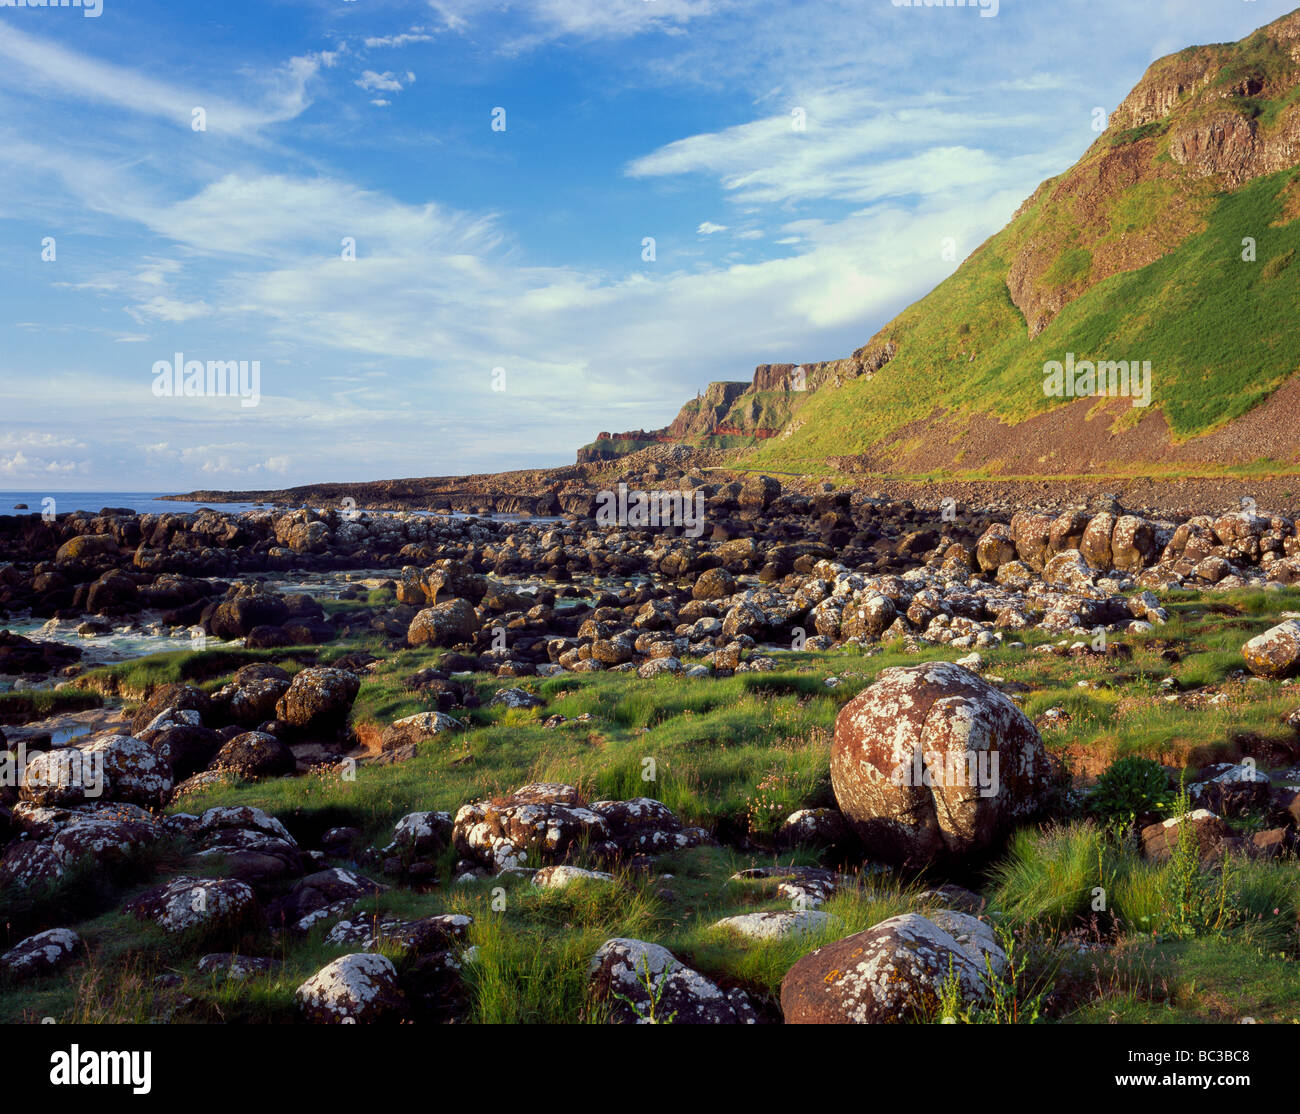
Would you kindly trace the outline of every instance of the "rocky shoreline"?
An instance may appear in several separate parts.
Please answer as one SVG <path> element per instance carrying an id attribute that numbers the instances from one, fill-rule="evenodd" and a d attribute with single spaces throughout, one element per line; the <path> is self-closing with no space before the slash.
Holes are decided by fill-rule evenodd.
<path id="1" fill-rule="evenodd" d="M 135 894 L 123 910 L 166 933 L 267 931 L 302 940 L 327 927 L 329 944 L 353 949 L 296 988 L 305 1020 L 439 1018 L 456 1011 L 474 917 L 390 918 L 383 931 L 419 956 L 418 979 L 375 952 L 379 933 L 356 910 L 390 886 L 413 888 L 523 877 L 536 890 L 610 884 L 632 872 L 659 895 L 673 892 L 664 856 L 815 848 L 826 865 L 782 875 L 796 908 L 729 914 L 717 929 L 748 940 L 833 934 L 837 919 L 816 909 L 833 894 L 863 894 L 878 871 L 954 870 L 965 879 L 1019 826 L 1058 811 L 1064 776 L 1040 734 L 1071 718 L 1064 706 L 1031 720 L 1019 706 L 1025 689 L 990 672 L 985 656 L 1018 652 L 1123 670 L 1137 640 L 1164 628 L 1177 595 L 1281 591 L 1300 582 L 1300 540 L 1293 515 L 1259 508 L 1185 517 L 1133 514 L 1109 493 L 1069 509 L 999 515 L 948 500 L 932 506 L 844 489 L 794 490 L 770 475 L 690 485 L 699 518 L 654 523 L 602 520 L 602 491 L 566 487 L 546 520 L 341 508 L 138 515 L 120 510 L 0 519 L 0 605 L 6 617 L 71 625 L 86 642 L 131 625 L 190 634 L 195 663 L 180 682 L 132 683 L 129 672 L 90 670 L 68 643 L 0 634 L 0 671 L 9 677 L 7 759 L 26 762 L 25 779 L 0 790 L 0 891 L 28 893 L 68 884 L 87 863 L 128 863 L 171 840 L 189 847 L 186 871 Z M 691 821 L 657 798 L 627 794 L 595 800 L 576 784 L 535 780 L 400 816 L 386 843 L 370 843 L 353 823 L 298 836 L 262 807 L 215 805 L 191 814 L 187 802 L 295 778 L 321 784 L 409 761 L 471 735 L 476 718 L 542 716 L 557 738 L 597 720 L 551 713 L 536 685 L 565 676 L 627 675 L 631 685 L 714 683 L 781 671 L 784 656 L 848 651 L 861 664 L 878 655 L 947 655 L 945 660 L 883 670 L 837 717 L 826 797 L 779 811 L 767 836 Z M 592 957 L 591 993 L 621 1020 L 637 1020 L 666 1000 L 683 1020 L 734 1023 L 839 1019 L 858 987 L 823 994 L 837 951 L 814 951 L 789 971 L 777 1004 L 715 982 L 650 941 L 613 937 Z M 1294 849 L 1300 797 L 1254 773 L 1257 758 L 1284 771 L 1295 750 L 1265 739 L 1245 746 L 1246 764 L 1212 764 L 1196 774 L 1190 823 L 1212 852 L 1268 861 Z M 860 936 L 892 970 L 920 935 L 953 964 L 1006 963 L 972 893 L 951 886 Z M 889 768 L 880 746 L 900 731 L 959 766 L 975 753 L 1004 760 L 992 794 L 891 788 L 862 772 Z M 0 958 L 0 975 L 62 968 L 82 946 L 74 931 L 23 913 L 12 924 L 33 933 Z M 1241 648 L 1242 676 L 1285 685 L 1300 669 L 1300 626 L 1288 619 Z M 423 710 L 391 717 L 355 716 L 359 693 L 405 655 L 433 663 L 400 675 L 401 692 Z M 39 689 L 102 694 L 128 705 L 51 716 L 15 698 Z M 927 1000 L 944 974 L 937 967 L 908 993 L 875 985 L 871 1020 L 890 1020 Z M 1175 835 L 1153 811 L 1140 831 L 1143 855 L 1168 858 Z M 1230 829 L 1221 818 L 1247 811 L 1275 822 L 1252 837 Z M 200 973 L 239 965 L 225 952 L 201 956 Z M 659 965 L 654 995 L 638 982 L 638 962 Z M 305 589 L 324 573 L 335 579 L 325 602 Z M 681 478 L 642 473 L 620 478 L 645 483 Z M 276 591 L 272 578 L 292 578 L 295 591 Z M 973 973 L 962 995 L 980 1000 Z"/>

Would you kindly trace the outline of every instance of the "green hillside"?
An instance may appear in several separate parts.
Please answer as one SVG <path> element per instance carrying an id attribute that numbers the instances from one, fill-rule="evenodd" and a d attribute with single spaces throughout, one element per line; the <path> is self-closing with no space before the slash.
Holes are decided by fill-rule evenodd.
<path id="1" fill-rule="evenodd" d="M 1070 172 L 1044 183 L 1005 229 L 976 250 L 951 277 L 881 330 L 854 358 L 864 364 L 887 343 L 898 351 L 877 373 L 812 393 L 784 436 L 759 444 L 742 462 L 747 466 L 796 471 L 821 471 L 829 458 L 864 454 L 887 443 L 900 473 L 937 441 L 957 444 L 975 415 L 1013 425 L 1067 404 L 1093 411 L 1102 401 L 1050 398 L 1043 392 L 1044 365 L 1074 352 L 1077 359 L 1152 362 L 1151 410 L 1164 415 L 1170 445 L 1216 429 L 1256 407 L 1300 368 L 1300 269 L 1293 265 L 1300 242 L 1300 189 L 1293 151 L 1300 150 L 1300 69 L 1290 52 L 1300 28 L 1299 11 L 1234 45 L 1194 48 L 1157 62 L 1113 117 L 1109 128 Z M 1137 424 L 1149 411 L 1110 401 L 1104 419 L 1116 433 Z M 1255 261 L 1243 260 L 1247 236 L 1255 241 Z"/>

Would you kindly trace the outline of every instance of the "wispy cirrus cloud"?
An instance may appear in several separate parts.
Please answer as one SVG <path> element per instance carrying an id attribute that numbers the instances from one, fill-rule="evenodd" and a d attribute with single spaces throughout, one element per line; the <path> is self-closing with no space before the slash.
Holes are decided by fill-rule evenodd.
<path id="1" fill-rule="evenodd" d="M 337 55 L 331 52 L 314 52 L 291 58 L 279 68 L 242 83 L 251 97 L 235 99 L 201 86 L 175 84 L 149 76 L 138 69 L 93 58 L 7 24 L 0 26 L 0 58 L 7 64 L 0 68 L 0 85 L 20 88 L 29 94 L 33 90 L 84 106 L 88 104 L 107 105 L 189 128 L 194 107 L 205 108 L 208 130 L 218 134 L 247 134 L 299 116 L 309 103 L 308 88 L 321 69 L 333 65 Z"/>

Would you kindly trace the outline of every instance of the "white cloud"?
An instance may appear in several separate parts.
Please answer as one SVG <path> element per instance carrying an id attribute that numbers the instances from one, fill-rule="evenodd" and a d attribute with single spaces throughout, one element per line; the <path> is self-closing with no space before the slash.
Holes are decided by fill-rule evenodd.
<path id="1" fill-rule="evenodd" d="M 187 302 L 161 295 L 157 295 L 146 302 L 129 307 L 128 311 L 134 319 L 142 323 L 152 320 L 174 323 L 180 323 L 209 315 L 212 309 L 205 301 Z"/>
<path id="2" fill-rule="evenodd" d="M 372 253 L 401 245 L 407 252 L 463 255 L 491 250 L 503 241 L 495 216 L 463 214 L 433 203 L 406 205 L 338 179 L 269 175 L 229 174 L 188 198 L 165 207 L 128 205 L 131 215 L 153 231 L 195 252 L 217 255 L 255 255 L 279 258 L 294 250 L 314 252 L 320 261 L 339 262 L 343 237 L 355 239 L 359 265 Z"/>
<path id="3" fill-rule="evenodd" d="M 430 32 L 428 28 L 417 26 L 404 33 L 386 36 L 372 36 L 364 39 L 364 45 L 368 48 L 374 49 L 381 48 L 399 48 L 415 43 L 434 41 L 436 36 Z"/>
<path id="4" fill-rule="evenodd" d="M 707 221 L 700 223 L 697 229 L 697 234 L 704 235 L 710 235 L 727 230 L 727 226 Z"/>
<path id="5" fill-rule="evenodd" d="M 795 131 L 787 114 L 771 116 L 716 132 L 679 139 L 629 163 L 625 173 L 636 179 L 701 174 L 715 177 L 736 203 L 780 203 L 829 198 L 859 203 L 900 196 L 949 193 L 974 187 L 996 188 L 1010 168 L 1023 175 L 1028 169 L 969 145 L 973 139 L 989 143 L 1024 130 L 1036 121 L 1028 114 L 974 112 L 957 100 L 922 93 L 906 109 L 876 102 L 858 90 L 837 90 L 805 97 L 807 130 Z M 1030 157 L 1030 175 L 1053 165 L 1040 149 Z"/>
<path id="6" fill-rule="evenodd" d="M 504 26 L 503 13 L 510 11 L 524 23 L 524 30 L 509 29 L 502 33 L 502 45 L 511 52 L 532 49 L 560 38 L 621 40 L 654 31 L 679 32 L 688 24 L 735 6 L 738 0 L 535 0 L 527 6 L 513 4 L 508 0 L 430 0 L 430 6 L 438 12 L 449 30 L 466 31 L 472 24 Z"/>
<path id="7" fill-rule="evenodd" d="M 85 469 L 86 462 L 73 460 L 57 460 L 40 457 L 30 457 L 20 450 L 8 456 L 0 455 L 0 475 L 15 478 L 32 478 L 36 479 L 69 475 Z"/>
<path id="8" fill-rule="evenodd" d="M 292 58 L 279 69 L 244 85 L 261 86 L 259 98 L 249 103 L 220 95 L 215 89 L 176 85 L 147 76 L 137 70 L 94 58 L 3 24 L 0 28 L 0 56 L 7 64 L 0 67 L 0 83 L 30 98 L 34 92 L 59 96 L 76 103 L 110 105 L 149 117 L 161 118 L 189 131 L 192 111 L 197 105 L 205 108 L 208 132 L 241 134 L 296 117 L 308 106 L 307 87 L 321 68 L 332 65 L 337 54 L 311 54 Z"/>
<path id="9" fill-rule="evenodd" d="M 415 76 L 412 72 L 408 71 L 403 75 L 387 71 L 380 73 L 371 70 L 367 70 L 353 83 L 367 92 L 399 92 L 415 80 Z"/>

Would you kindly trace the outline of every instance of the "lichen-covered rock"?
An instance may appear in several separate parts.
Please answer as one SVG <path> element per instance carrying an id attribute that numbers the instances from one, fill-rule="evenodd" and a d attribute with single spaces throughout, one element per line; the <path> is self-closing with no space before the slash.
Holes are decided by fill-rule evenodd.
<path id="1" fill-rule="evenodd" d="M 787 973 L 781 984 L 781 1006 L 787 1024 L 867 1024 L 898 1023 L 931 1017 L 939 1003 L 939 990 L 950 977 L 955 977 L 965 1002 L 979 1001 L 987 997 L 987 974 L 1005 969 L 1006 956 L 988 925 L 965 914 L 942 910 L 927 917 L 912 913 L 895 916 L 865 931 L 834 942 L 803 957 Z"/>
<path id="2" fill-rule="evenodd" d="M 28 755 L 26 770 L 19 791 L 22 800 L 46 807 L 72 806 L 88 799 L 98 799 L 104 796 L 106 785 L 101 766 L 88 761 L 83 761 L 81 750 L 75 747 L 68 747 Z"/>
<path id="3" fill-rule="evenodd" d="M 72 930 L 65 928 L 53 928 L 27 938 L 0 956 L 0 974 L 15 980 L 37 977 L 54 973 L 69 964 L 83 948 L 81 938 Z"/>
<path id="4" fill-rule="evenodd" d="M 407 814 L 396 823 L 392 842 L 384 849 L 384 854 L 396 854 L 414 857 L 424 857 L 437 855 L 452 843 L 453 821 L 449 813 L 440 811 L 423 811 Z"/>
<path id="5" fill-rule="evenodd" d="M 704 571 L 697 579 L 692 589 L 692 599 L 710 601 L 723 599 L 736 593 L 736 581 L 734 576 L 724 568 L 715 568 Z"/>
<path id="6" fill-rule="evenodd" d="M 232 879 L 178 877 L 162 885 L 153 887 L 124 906 L 127 911 L 142 919 L 151 921 L 171 934 L 201 927 L 215 926 L 225 922 L 239 922 L 257 908 L 253 889 L 244 882 Z"/>
<path id="7" fill-rule="evenodd" d="M 283 598 L 256 588 L 241 589 L 235 598 L 223 601 L 215 609 L 209 621 L 209 630 L 218 638 L 232 640 L 246 637 L 256 628 L 262 626 L 278 627 L 289 618 L 289 609 Z"/>
<path id="8" fill-rule="evenodd" d="M 64 874 L 64 868 L 57 854 L 50 843 L 25 840 L 10 843 L 0 861 L 0 888 L 12 886 L 19 890 L 40 889 L 57 881 Z"/>
<path id="9" fill-rule="evenodd" d="M 421 575 L 424 599 L 432 605 L 458 598 L 478 603 L 488 593 L 489 585 L 487 578 L 477 572 L 466 562 L 454 559 L 443 559 L 426 568 Z M 418 602 L 413 599 L 403 602 Z"/>
<path id="10" fill-rule="evenodd" d="M 1151 523 L 1135 515 L 1123 515 L 1116 521 L 1111 538 L 1111 558 L 1114 569 L 1138 573 L 1157 558 L 1158 550 L 1155 529 Z"/>
<path id="11" fill-rule="evenodd" d="M 836 920 L 831 915 L 819 910 L 785 910 L 749 913 L 725 918 L 715 923 L 714 928 L 732 932 L 751 940 L 774 940 L 815 934 Z"/>
<path id="12" fill-rule="evenodd" d="M 221 806 L 206 810 L 192 826 L 189 835 L 200 844 L 196 858 L 220 857 L 233 876 L 255 884 L 297 876 L 303 870 L 303 857 L 296 841 L 280 821 L 259 809 L 249 806 Z"/>
<path id="13" fill-rule="evenodd" d="M 1017 552 L 1015 539 L 1010 527 L 1001 523 L 994 523 L 988 527 L 977 543 L 975 556 L 980 569 L 986 572 L 994 572 L 1004 564 L 1016 559 Z"/>
<path id="14" fill-rule="evenodd" d="M 87 534 L 74 537 L 63 543 L 55 553 L 55 563 L 67 563 L 93 560 L 100 557 L 111 557 L 119 554 L 119 547 L 115 539 L 110 534 Z"/>
<path id="15" fill-rule="evenodd" d="M 38 754 L 29 759 L 20 793 L 24 800 L 47 806 L 76 805 L 86 800 L 130 802 L 155 806 L 165 802 L 172 790 L 172 770 L 165 757 L 155 752 L 148 743 L 130 736 L 115 734 L 101 737 L 88 743 L 65 747 Z"/>
<path id="16" fill-rule="evenodd" d="M 1102 512 L 1092 518 L 1081 540 L 1080 551 L 1085 561 L 1093 570 L 1110 570 L 1113 566 L 1112 538 L 1117 520 L 1115 515 L 1108 512 Z"/>
<path id="17" fill-rule="evenodd" d="M 395 946 L 416 955 L 425 955 L 462 947 L 465 943 L 474 918 L 464 914 L 441 914 L 410 921 L 390 919 L 376 923 L 373 917 L 339 921 L 325 934 L 325 942 L 333 946 L 359 947 L 371 952 L 381 943 Z"/>
<path id="18" fill-rule="evenodd" d="M 363 952 L 342 956 L 327 965 L 297 988 L 296 997 L 308 1021 L 321 1024 L 367 1024 L 400 1019 L 404 1004 L 394 965 L 385 956 Z"/>
<path id="19" fill-rule="evenodd" d="M 466 599 L 456 598 L 422 610 L 411 620 L 407 633 L 407 641 L 410 646 L 432 645 L 445 647 L 469 641 L 478 629 L 478 619 L 473 605 Z"/>
<path id="20" fill-rule="evenodd" d="M 213 759 L 210 769 L 214 771 L 228 771 L 247 780 L 295 773 L 296 765 L 293 754 L 287 745 L 274 735 L 258 731 L 249 731 L 236 736 L 222 745 Z"/>
<path id="21" fill-rule="evenodd" d="M 667 949 L 655 944 L 628 938 L 615 938 L 605 942 L 594 955 L 589 968 L 589 981 L 593 999 L 609 1004 L 612 1020 L 619 1023 L 648 1024 L 752 1024 L 759 1020 L 746 994 L 739 990 L 724 991 L 706 977 L 682 964 Z"/>
<path id="22" fill-rule="evenodd" d="M 577 804 L 578 794 L 574 786 L 536 784 L 523 787 L 508 797 L 465 805 L 456 813 L 452 840 L 461 855 L 493 870 L 507 870 L 522 867 L 530 851 L 547 863 L 561 863 L 580 850 L 597 857 L 615 854 L 618 846 L 611 840 L 608 824 L 601 814 Z"/>
<path id="23" fill-rule="evenodd" d="M 216 806 L 203 812 L 193 826 L 192 833 L 196 838 L 203 839 L 218 831 L 233 829 L 253 829 L 290 843 L 296 842 L 282 823 L 259 808 L 248 806 Z"/>
<path id="24" fill-rule="evenodd" d="M 1049 515 L 1029 512 L 1020 512 L 1013 516 L 1010 523 L 1010 531 L 1015 541 L 1017 556 L 1026 566 L 1036 572 L 1041 572 L 1051 554 L 1050 543 L 1053 520 Z"/>
<path id="25" fill-rule="evenodd" d="M 769 867 L 749 868 L 730 877 L 733 882 L 757 882 L 776 883 L 776 895 L 789 901 L 796 911 L 814 908 L 823 904 L 835 893 L 852 884 L 851 879 L 834 871 L 819 867 L 799 866 L 777 866 Z"/>
<path id="26" fill-rule="evenodd" d="M 133 852 L 154 842 L 158 834 L 154 825 L 137 821 L 88 816 L 80 817 L 60 830 L 53 838 L 51 845 L 60 862 L 65 868 L 89 858 L 106 865 L 123 861 Z"/>
<path id="27" fill-rule="evenodd" d="M 266 957 L 247 956 L 231 953 L 211 953 L 200 957 L 197 966 L 199 973 L 215 976 L 231 981 L 242 981 L 248 978 L 271 973 L 278 966 L 277 961 Z"/>
<path id="28" fill-rule="evenodd" d="M 1270 799 L 1270 780 L 1252 764 L 1221 763 L 1205 768 L 1187 788 L 1192 803 L 1198 807 L 1207 809 L 1223 817 L 1236 817 L 1265 808 Z"/>
<path id="29" fill-rule="evenodd" d="M 300 733 L 310 733 L 325 736 L 337 734 L 345 725 L 360 687 L 360 679 L 348 670 L 325 667 L 310 667 L 295 675 L 288 689 L 276 704 L 276 717 Z"/>
<path id="30" fill-rule="evenodd" d="M 878 640 L 885 631 L 889 629 L 899 616 L 894 601 L 878 593 L 874 593 L 864 601 L 855 606 L 847 607 L 842 611 L 840 637 L 845 639 L 862 638 L 873 641 Z"/>
<path id="31" fill-rule="evenodd" d="M 238 725 L 251 729 L 275 717 L 277 703 L 289 691 L 291 681 L 287 678 L 271 677 L 253 677 L 241 682 L 233 682 L 219 690 L 214 697 L 214 703 L 223 708 L 230 721 Z"/>
<path id="32" fill-rule="evenodd" d="M 680 674 L 683 670 L 682 662 L 675 656 L 651 658 L 637 667 L 637 675 L 642 679 L 651 679 L 659 676 Z"/>
<path id="33" fill-rule="evenodd" d="M 596 801 L 589 808 L 604 818 L 607 823 L 611 838 L 622 852 L 655 854 L 698 846 L 711 842 L 712 838 L 705 829 L 685 827 L 673 811 L 661 802 L 650 798 L 641 797 L 622 801 Z"/>
<path id="34" fill-rule="evenodd" d="M 178 721 L 178 716 L 197 717 L 197 713 L 191 712 L 164 712 L 155 722 L 159 725 L 140 733 L 139 737 L 170 767 L 173 782 L 183 780 L 207 768 L 224 740 L 217 732 L 198 723 Z"/>
<path id="35" fill-rule="evenodd" d="M 533 884 L 541 888 L 561 889 L 575 882 L 608 882 L 613 880 L 612 874 L 562 864 L 544 867 L 538 870 L 531 879 Z"/>
<path id="36" fill-rule="evenodd" d="M 1251 672 L 1258 676 L 1272 680 L 1282 679 L 1300 674 L 1300 621 L 1288 619 L 1249 641 L 1242 648 L 1242 653 Z"/>
<path id="37" fill-rule="evenodd" d="M 1059 552 L 1050 559 L 1043 573 L 1043 579 L 1046 584 L 1057 587 L 1076 589 L 1091 586 L 1094 574 L 1081 552 L 1073 549 Z"/>
<path id="38" fill-rule="evenodd" d="M 440 711 L 429 711 L 414 714 L 395 721 L 387 726 L 382 733 L 380 743 L 381 750 L 386 752 L 409 746 L 413 746 L 439 736 L 463 728 L 462 722 Z"/>
<path id="39" fill-rule="evenodd" d="M 267 910 L 267 920 L 275 930 L 285 926 L 295 931 L 305 931 L 336 907 L 349 908 L 362 898 L 383 892 L 385 887 L 362 875 L 340 868 L 332 868 L 306 876 L 297 882 L 288 893 L 270 904 Z"/>
<path id="40" fill-rule="evenodd" d="M 83 762 L 99 763 L 106 780 L 104 799 L 154 806 L 166 803 L 172 788 L 172 769 L 165 756 L 155 752 L 149 744 L 131 736 L 116 734 L 98 738 L 80 747 Z"/>
<path id="41" fill-rule="evenodd" d="M 523 689 L 517 688 L 498 689 L 490 701 L 490 706 L 503 706 L 513 709 L 530 709 L 544 706 L 545 701 Z"/>
<path id="42" fill-rule="evenodd" d="M 850 836 L 850 829 L 843 816 L 837 809 L 828 808 L 799 809 L 784 820 L 777 834 L 778 842 L 784 846 L 835 847 L 843 844 Z"/>
<path id="43" fill-rule="evenodd" d="M 212 712 L 211 698 L 199 688 L 183 683 L 176 683 L 162 686 L 154 690 L 140 706 L 132 717 L 130 734 L 138 737 L 158 720 L 159 716 L 169 711 L 196 711 L 202 722 L 207 722 Z"/>
<path id="44" fill-rule="evenodd" d="M 918 864 L 985 851 L 1013 824 L 1039 813 L 1050 786 L 1051 770 L 1038 730 L 1005 695 L 970 671 L 946 661 L 882 670 L 875 682 L 841 710 L 837 718 L 831 760 L 832 785 L 841 811 L 871 855 L 888 861 Z"/>

